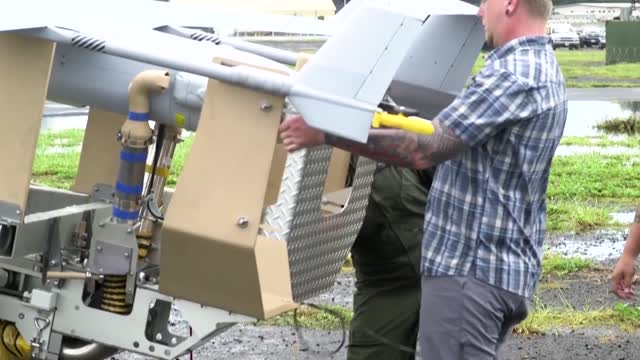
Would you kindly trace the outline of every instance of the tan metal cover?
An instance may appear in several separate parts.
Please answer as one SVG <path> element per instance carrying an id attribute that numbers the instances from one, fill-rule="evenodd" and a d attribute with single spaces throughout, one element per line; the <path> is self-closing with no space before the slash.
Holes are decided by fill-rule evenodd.
<path id="1" fill-rule="evenodd" d="M 0 106 L 3 118 L 3 129 L 0 133 L 0 155 L 2 159 L 2 173 L 0 177 L 0 201 L 7 202 L 18 206 L 24 210 L 27 202 L 29 184 L 31 180 L 34 157 L 42 119 L 55 45 L 47 41 L 23 37 L 15 34 L 1 33 L 0 38 Z"/>

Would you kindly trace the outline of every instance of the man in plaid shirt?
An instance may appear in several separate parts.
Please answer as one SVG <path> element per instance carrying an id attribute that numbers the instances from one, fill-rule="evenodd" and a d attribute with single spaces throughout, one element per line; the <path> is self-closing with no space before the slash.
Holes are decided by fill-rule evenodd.
<path id="1" fill-rule="evenodd" d="M 433 136 L 424 136 L 393 129 L 372 129 L 367 144 L 360 144 L 320 132 L 307 126 L 301 117 L 288 118 L 281 126 L 281 136 L 289 151 L 326 143 L 358 154 L 398 165 L 422 169 L 439 164 L 426 207 L 422 260 L 422 298 L 420 328 L 422 359 L 494 359 L 511 328 L 527 317 L 528 306 L 541 272 L 542 247 L 546 226 L 546 192 L 552 158 L 562 136 L 567 113 L 564 79 L 555 58 L 550 39 L 545 34 L 545 26 L 552 7 L 551 0 L 482 0 L 479 11 L 485 30 L 487 43 L 495 48 L 487 55 L 486 66 L 473 78 L 469 87 L 432 121 L 436 130 Z"/>

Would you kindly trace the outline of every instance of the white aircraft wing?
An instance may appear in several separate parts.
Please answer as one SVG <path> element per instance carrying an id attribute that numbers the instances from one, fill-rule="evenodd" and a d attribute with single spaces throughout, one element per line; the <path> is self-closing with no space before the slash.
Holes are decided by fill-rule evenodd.
<path id="1" fill-rule="evenodd" d="M 245 66 L 232 66 L 212 63 L 212 46 L 161 30 L 174 27 L 216 26 L 216 22 L 240 23 L 253 17 L 243 18 L 244 11 L 234 16 L 204 8 L 194 12 L 197 7 L 146 0 L 84 0 L 22 0 L 15 8 L 7 9 L 0 14 L 0 31 L 19 31 L 24 35 L 50 40 L 60 45 L 131 60 L 152 66 L 189 73 L 287 97 L 313 127 L 340 136 L 362 142 L 366 142 L 373 115 L 379 111 L 379 104 L 393 83 L 403 82 L 404 88 L 416 87 L 452 95 L 461 86 L 460 81 L 467 75 L 480 47 L 482 38 L 470 35 L 470 31 L 477 33 L 477 27 L 465 26 L 477 22 L 476 8 L 456 0 L 446 0 L 425 2 L 420 0 L 372 1 L 358 0 L 348 4 L 336 27 L 326 33 L 334 33 L 302 70 L 293 76 L 272 73 Z M 233 49 L 227 49 L 226 57 L 242 63 L 257 64 L 268 59 Z M 290 24 L 276 21 L 268 26 L 291 28 Z M 421 75 L 426 84 L 416 83 L 414 74 Z M 276 18 L 260 14 L 264 24 Z M 440 63 L 432 69 L 424 68 L 431 62 Z M 464 18 L 462 22 L 451 21 L 450 16 Z M 290 74 L 291 70 L 281 64 L 281 69 Z M 419 65 L 412 60 L 421 55 Z M 442 48 L 433 47 L 434 39 Z M 446 29 L 445 36 L 437 30 Z"/>

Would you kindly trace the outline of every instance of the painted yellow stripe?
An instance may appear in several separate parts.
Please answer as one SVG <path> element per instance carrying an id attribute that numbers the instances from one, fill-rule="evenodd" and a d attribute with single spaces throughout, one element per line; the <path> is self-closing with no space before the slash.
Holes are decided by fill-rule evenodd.
<path id="1" fill-rule="evenodd" d="M 170 173 L 170 169 L 169 168 L 165 168 L 157 167 L 155 172 L 156 176 L 164 177 L 168 177 Z M 147 164 L 145 168 L 145 170 L 147 173 L 151 173 L 153 172 L 153 168 L 151 165 Z"/>
<path id="2" fill-rule="evenodd" d="M 176 113 L 176 126 L 179 128 L 184 128 L 185 122 L 185 115 L 180 113 Z"/>

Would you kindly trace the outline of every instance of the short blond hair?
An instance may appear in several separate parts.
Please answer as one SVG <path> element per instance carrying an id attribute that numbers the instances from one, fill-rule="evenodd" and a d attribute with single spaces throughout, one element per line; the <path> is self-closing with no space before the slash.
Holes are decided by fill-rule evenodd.
<path id="1" fill-rule="evenodd" d="M 550 16 L 552 12 L 553 5 L 551 0 L 523 0 L 531 15 L 547 20 Z"/>

